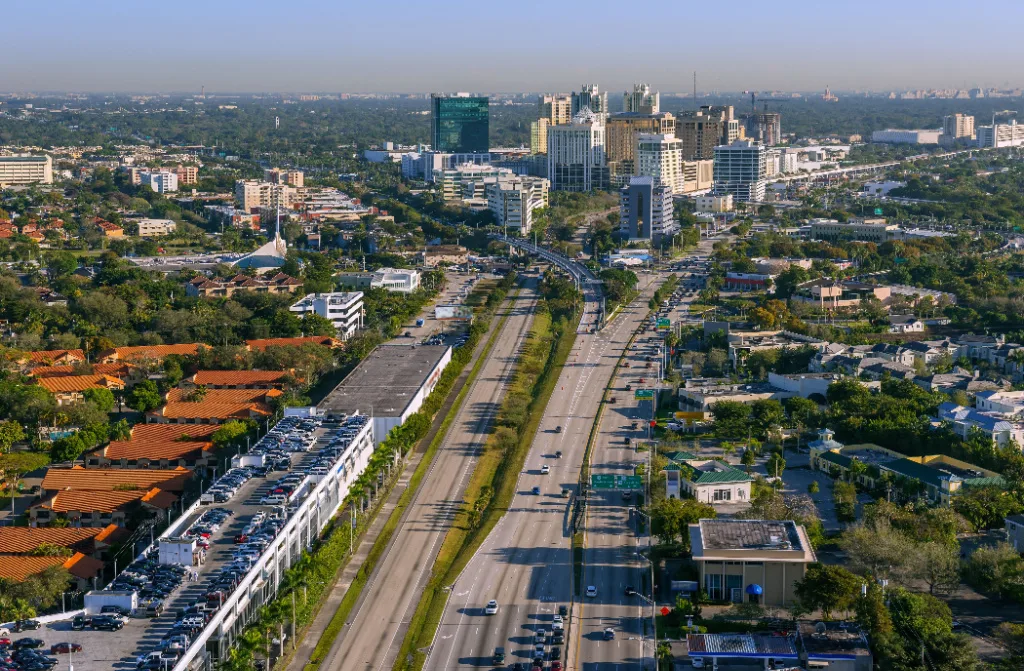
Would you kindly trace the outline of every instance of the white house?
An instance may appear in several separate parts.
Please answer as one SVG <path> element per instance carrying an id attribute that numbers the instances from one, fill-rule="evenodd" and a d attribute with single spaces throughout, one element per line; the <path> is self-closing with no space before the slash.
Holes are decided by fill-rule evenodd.
<path id="1" fill-rule="evenodd" d="M 890 325 L 889 333 L 918 333 L 924 331 L 924 323 L 913 315 L 891 315 L 888 317 Z"/>

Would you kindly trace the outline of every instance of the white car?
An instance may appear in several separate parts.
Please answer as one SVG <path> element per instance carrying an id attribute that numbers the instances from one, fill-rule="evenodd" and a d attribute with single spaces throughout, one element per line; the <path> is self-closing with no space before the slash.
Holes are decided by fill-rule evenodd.
<path id="1" fill-rule="evenodd" d="M 490 615 L 497 614 L 499 608 L 496 600 L 490 600 L 487 604 L 485 608 L 485 614 Z"/>
<path id="2" fill-rule="evenodd" d="M 543 465 L 541 469 L 541 474 L 549 474 L 550 472 L 550 467 L 547 465 Z"/>
<path id="3" fill-rule="evenodd" d="M 596 586 L 588 586 L 585 593 L 587 597 L 593 598 L 597 596 L 597 590 Z"/>

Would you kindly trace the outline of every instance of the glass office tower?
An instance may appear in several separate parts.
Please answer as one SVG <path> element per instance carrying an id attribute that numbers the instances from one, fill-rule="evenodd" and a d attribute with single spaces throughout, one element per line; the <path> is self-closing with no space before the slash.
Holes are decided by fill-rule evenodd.
<path id="1" fill-rule="evenodd" d="M 489 102 L 487 97 L 445 96 L 434 94 L 431 98 L 431 142 L 433 151 L 449 153 L 485 153 L 489 151 Z"/>

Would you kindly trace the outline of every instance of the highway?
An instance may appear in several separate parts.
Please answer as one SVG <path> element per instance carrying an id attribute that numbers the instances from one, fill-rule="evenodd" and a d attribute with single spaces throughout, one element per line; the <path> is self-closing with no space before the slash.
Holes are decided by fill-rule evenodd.
<path id="1" fill-rule="evenodd" d="M 465 398 L 427 474 L 346 624 L 325 659 L 322 668 L 350 671 L 391 669 L 408 625 L 428 578 L 442 540 L 462 502 L 462 493 L 474 466 L 478 451 L 489 433 L 519 352 L 528 333 L 536 300 L 535 282 L 521 291 L 510 312 L 509 317 Z"/>
<path id="2" fill-rule="evenodd" d="M 603 329 L 595 333 L 590 329 L 599 300 L 595 285 L 584 282 L 587 304 L 572 354 L 563 370 L 523 469 L 512 505 L 455 583 L 424 668 L 434 671 L 490 666 L 496 646 L 506 649 L 506 664 L 531 661 L 536 629 L 549 629 L 559 605 L 570 605 L 572 586 L 570 498 L 560 496 L 564 488 L 575 495 L 588 437 L 612 371 L 628 340 L 648 311 L 647 302 L 661 276 L 653 274 L 640 275 L 642 295 L 623 310 Z M 497 615 L 485 616 L 484 606 L 493 598 L 500 606 Z M 564 645 L 557 654 L 565 659 Z M 539 496 L 530 490 L 540 487 Z M 540 471 L 546 464 L 549 474 Z"/>

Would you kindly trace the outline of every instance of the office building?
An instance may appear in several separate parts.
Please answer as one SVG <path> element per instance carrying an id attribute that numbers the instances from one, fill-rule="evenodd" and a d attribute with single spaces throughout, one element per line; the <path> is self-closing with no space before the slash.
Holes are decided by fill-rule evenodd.
<path id="1" fill-rule="evenodd" d="M 723 142 L 723 137 L 728 136 L 727 121 L 719 117 L 699 112 L 693 115 L 680 117 L 676 122 L 676 136 L 681 140 L 684 159 L 688 161 L 695 160 L 710 160 L 714 158 L 714 147 L 731 142 Z"/>
<path id="2" fill-rule="evenodd" d="M 451 96 L 431 94 L 431 140 L 433 152 L 467 153 L 486 153 L 489 149 L 489 102 L 487 97 L 473 97 L 466 94 Z"/>
<path id="3" fill-rule="evenodd" d="M 1015 119 L 1009 123 L 978 127 L 976 132 L 977 138 L 977 146 L 985 148 L 1012 147 L 1024 145 L 1024 125 L 1018 125 Z"/>
<path id="4" fill-rule="evenodd" d="M 289 311 L 300 316 L 310 312 L 330 320 L 338 332 L 340 339 L 347 340 L 359 329 L 363 327 L 363 292 L 337 292 L 309 294 L 290 306 Z"/>
<path id="5" fill-rule="evenodd" d="M 547 131 L 550 124 L 548 118 L 541 118 L 531 123 L 531 128 L 530 143 L 531 153 L 536 154 L 546 154 L 547 150 Z"/>
<path id="6" fill-rule="evenodd" d="M 714 195 L 731 194 L 736 202 L 754 202 L 764 200 L 766 185 L 765 177 L 766 173 L 767 149 L 763 144 L 750 140 L 738 140 L 730 144 L 716 147 L 714 151 Z"/>
<path id="7" fill-rule="evenodd" d="M 255 180 L 238 180 L 235 184 L 235 197 L 240 209 L 249 212 L 263 208 L 273 208 L 290 209 L 298 198 L 298 191 L 293 187 L 283 184 L 276 184 Z"/>
<path id="8" fill-rule="evenodd" d="M 628 183 L 629 178 L 636 174 L 636 154 L 638 138 L 642 134 L 653 134 L 672 135 L 675 131 L 675 116 L 666 112 L 657 114 L 648 114 L 626 113 L 612 115 L 605 121 L 607 162 L 613 186 L 622 186 Z"/>
<path id="9" fill-rule="evenodd" d="M 705 196 L 698 196 L 696 199 L 696 212 L 701 213 L 712 213 L 719 214 L 733 211 L 733 197 L 729 194 L 720 196 L 709 195 Z"/>
<path id="10" fill-rule="evenodd" d="M 959 139 L 976 139 L 975 126 L 975 120 L 973 116 L 956 113 L 956 114 L 945 116 L 943 124 L 943 132 L 944 140 L 950 142 Z"/>
<path id="11" fill-rule="evenodd" d="M 644 83 L 634 84 L 632 92 L 625 92 L 623 96 L 623 111 L 645 114 L 657 114 L 660 110 L 660 93 L 656 91 L 652 92 L 648 84 Z"/>
<path id="12" fill-rule="evenodd" d="M 833 219 L 815 219 L 810 222 L 810 238 L 817 240 L 829 240 L 833 241 L 846 240 L 880 243 L 901 238 L 899 225 L 889 223 L 883 218 L 855 220 L 842 223 Z"/>
<path id="13" fill-rule="evenodd" d="M 562 94 L 546 95 L 548 94 L 539 96 L 538 105 L 539 117 L 542 119 L 547 119 L 550 125 L 562 125 L 570 123 L 572 118 L 572 97 L 569 95 Z"/>
<path id="14" fill-rule="evenodd" d="M 781 114 L 773 112 L 764 112 L 750 115 L 747 119 L 747 138 L 758 141 L 767 146 L 773 146 L 781 143 Z"/>
<path id="15" fill-rule="evenodd" d="M 553 190 L 584 192 L 607 187 L 608 175 L 605 152 L 605 126 L 599 117 L 585 107 L 568 125 L 552 126 L 548 128 L 548 176 Z"/>
<path id="16" fill-rule="evenodd" d="M 915 130 L 887 129 L 879 131 L 873 131 L 871 141 L 875 143 L 904 144 L 939 144 L 941 132 L 940 130 Z"/>
<path id="17" fill-rule="evenodd" d="M 714 172 L 714 162 L 711 158 L 706 160 L 687 160 L 683 161 L 682 169 L 683 173 L 683 193 L 690 193 L 710 190 L 713 186 Z"/>
<path id="18" fill-rule="evenodd" d="M 549 181 L 543 178 L 523 176 L 519 176 L 509 179 L 501 179 L 486 186 L 486 191 L 489 209 L 494 213 L 498 226 L 526 236 L 533 227 L 534 211 L 548 206 Z"/>
<path id="19" fill-rule="evenodd" d="M 665 187 L 672 195 L 683 193 L 684 185 L 682 151 L 682 142 L 673 135 L 669 134 L 642 134 L 638 136 L 636 167 L 635 174 L 639 176 L 649 176 L 653 178 L 655 185 Z"/>
<path id="20" fill-rule="evenodd" d="M 631 177 L 629 184 L 620 190 L 620 232 L 631 240 L 653 240 L 661 237 L 674 235 L 678 229 L 674 216 L 672 193 L 668 188 L 656 185 L 654 178 L 647 176 Z"/>
<path id="21" fill-rule="evenodd" d="M 169 170 L 162 170 L 158 171 L 151 171 L 139 173 L 140 185 L 149 187 L 155 192 L 161 194 L 175 192 L 178 190 L 178 177 L 176 173 Z"/>
<path id="22" fill-rule="evenodd" d="M 0 156 L 0 186 L 7 186 L 38 183 L 49 184 L 53 183 L 52 160 L 51 156 L 38 156 L 23 155 L 19 156 Z"/>
<path id="23" fill-rule="evenodd" d="M 601 119 L 606 119 L 609 114 L 607 92 L 600 92 L 598 85 L 594 84 L 582 85 L 579 92 L 572 93 L 572 105 L 571 112 L 572 116 L 576 116 L 583 108 L 588 108 Z"/>
<path id="24" fill-rule="evenodd" d="M 300 188 L 304 187 L 304 174 L 301 170 L 272 168 L 264 170 L 264 181 L 276 184 L 285 184 L 293 187 Z"/>

